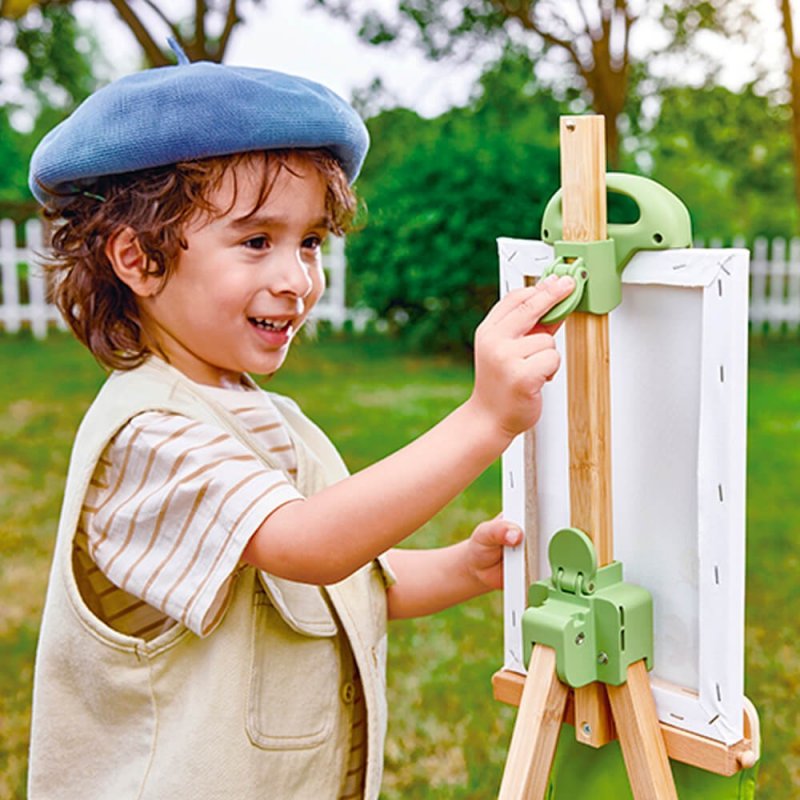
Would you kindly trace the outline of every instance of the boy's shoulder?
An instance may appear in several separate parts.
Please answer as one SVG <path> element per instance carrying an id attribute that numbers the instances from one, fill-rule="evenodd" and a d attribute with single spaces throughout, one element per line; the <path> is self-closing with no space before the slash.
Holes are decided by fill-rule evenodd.
<path id="1" fill-rule="evenodd" d="M 177 370 L 159 359 L 149 357 L 144 363 L 132 369 L 111 372 L 95 398 L 89 410 L 99 407 L 109 410 L 172 410 L 176 405 L 183 406 L 196 402 L 196 395 L 191 392 L 189 381 Z"/>

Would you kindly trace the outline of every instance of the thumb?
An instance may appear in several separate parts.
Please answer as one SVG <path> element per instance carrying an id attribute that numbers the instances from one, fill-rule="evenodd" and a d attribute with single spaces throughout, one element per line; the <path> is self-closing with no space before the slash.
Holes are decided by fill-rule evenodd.
<path id="1" fill-rule="evenodd" d="M 524 539 L 522 530 L 514 523 L 504 520 L 499 515 L 477 526 L 474 532 L 473 538 L 476 544 L 487 547 L 516 546 Z"/>

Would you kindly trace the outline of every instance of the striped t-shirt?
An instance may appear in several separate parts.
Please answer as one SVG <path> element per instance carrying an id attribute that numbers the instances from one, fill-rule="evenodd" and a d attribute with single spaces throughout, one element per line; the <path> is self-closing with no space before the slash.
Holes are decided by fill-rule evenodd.
<path id="1" fill-rule="evenodd" d="M 201 637 L 211 632 L 222 617 L 244 548 L 261 523 L 279 506 L 302 497 L 291 481 L 296 473 L 296 460 L 291 441 L 269 395 L 260 390 L 201 389 L 214 394 L 269 451 L 279 469 L 269 469 L 237 438 L 214 426 L 175 414 L 157 411 L 138 414 L 111 440 L 97 467 L 82 510 L 74 558 L 86 602 L 99 617 L 123 633 L 150 639 L 178 620 Z"/>

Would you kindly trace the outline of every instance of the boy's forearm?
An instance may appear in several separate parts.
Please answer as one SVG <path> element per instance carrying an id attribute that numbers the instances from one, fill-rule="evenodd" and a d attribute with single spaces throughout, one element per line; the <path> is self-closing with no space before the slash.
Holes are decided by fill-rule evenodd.
<path id="1" fill-rule="evenodd" d="M 281 577 L 310 583 L 329 584 L 342 579 L 378 555 L 388 550 L 419 528 L 485 470 L 502 452 L 509 442 L 509 436 L 495 425 L 491 415 L 484 413 L 476 402 L 467 401 L 419 439 L 370 467 L 304 500 L 286 504 L 271 514 L 252 538 L 243 555 L 244 560 Z"/>
<path id="2" fill-rule="evenodd" d="M 395 548 L 387 554 L 390 566 L 398 581 L 387 589 L 388 619 L 402 619 L 423 616 L 435 613 L 489 591 L 488 587 L 471 573 L 467 564 L 467 540 L 451 546 L 437 549 L 416 550 Z"/>

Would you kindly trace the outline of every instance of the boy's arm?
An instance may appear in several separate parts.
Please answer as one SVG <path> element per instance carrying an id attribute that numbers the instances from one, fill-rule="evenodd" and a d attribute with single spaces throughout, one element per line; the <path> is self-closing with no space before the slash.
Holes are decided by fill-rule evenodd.
<path id="1" fill-rule="evenodd" d="M 392 455 L 306 499 L 285 504 L 274 511 L 255 532 L 243 554 L 243 560 L 278 576 L 315 584 L 336 583 L 413 533 L 465 488 L 499 456 L 514 436 L 535 425 L 541 410 L 541 390 L 561 363 L 550 330 L 536 326 L 541 316 L 573 289 L 571 278 L 545 280 L 534 287 L 511 292 L 492 309 L 477 330 L 475 342 L 475 386 L 469 399 L 424 435 Z"/>
<path id="2" fill-rule="evenodd" d="M 434 613 L 492 590 L 502 588 L 503 580 L 503 547 L 518 545 L 522 540 L 522 533 L 516 526 L 498 518 L 480 524 L 469 539 L 448 547 L 423 550 L 394 548 L 386 554 L 397 581 L 387 588 L 388 619 L 399 619 L 422 616 Z"/>

